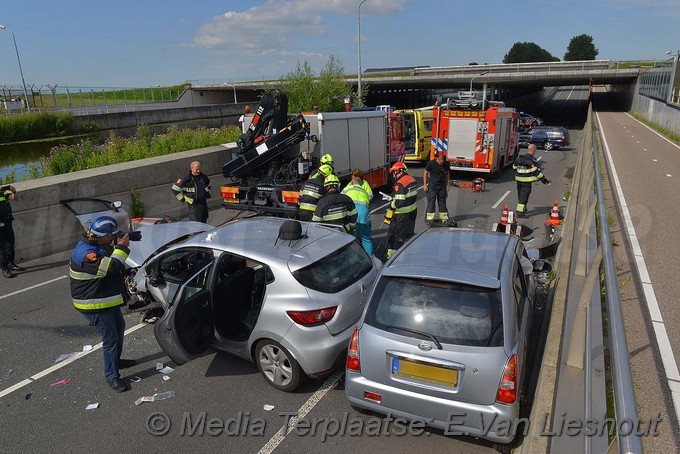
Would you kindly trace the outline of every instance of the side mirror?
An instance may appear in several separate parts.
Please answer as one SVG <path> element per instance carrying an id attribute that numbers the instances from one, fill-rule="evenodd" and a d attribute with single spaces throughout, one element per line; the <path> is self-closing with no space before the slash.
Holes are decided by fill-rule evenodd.
<path id="1" fill-rule="evenodd" d="M 549 272 L 553 269 L 551 263 L 546 260 L 542 259 L 538 259 L 533 261 L 533 272 Z"/>
<path id="2" fill-rule="evenodd" d="M 111 204 L 114 210 L 115 211 L 117 212 L 122 206 L 122 201 L 118 200 L 119 201 L 113 201 Z"/>

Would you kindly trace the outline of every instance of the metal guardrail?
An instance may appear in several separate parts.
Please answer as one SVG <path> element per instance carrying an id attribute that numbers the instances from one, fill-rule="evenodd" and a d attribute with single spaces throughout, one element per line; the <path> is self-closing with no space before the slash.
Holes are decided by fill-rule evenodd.
<path id="1" fill-rule="evenodd" d="M 572 191 L 561 232 L 563 240 L 556 258 L 556 271 L 555 294 L 545 349 L 530 421 L 544 421 L 545 428 L 532 423 L 520 452 L 542 453 L 553 452 L 557 453 L 572 452 L 594 453 L 613 452 L 607 437 L 610 428 L 592 435 L 582 431 L 574 436 L 546 436 L 546 433 L 559 433 L 566 420 L 595 421 L 601 428 L 607 424 L 604 420 L 607 411 L 600 287 L 601 269 L 604 276 L 607 313 L 607 327 L 616 417 L 613 423 L 625 421 L 632 424 L 639 424 L 619 294 L 601 178 L 592 111 L 590 106 L 586 125 L 593 125 L 584 129 L 572 183 Z M 614 440 L 620 453 L 643 453 L 640 437 L 632 430 L 630 434 L 618 433 Z"/>
<path id="2" fill-rule="evenodd" d="M 412 76 L 435 74 L 471 74 L 484 72 L 495 73 L 514 73 L 544 71 L 550 72 L 596 70 L 609 70 L 612 66 L 611 60 L 586 60 L 584 61 L 568 61 L 525 63 L 492 64 L 476 65 L 427 67 L 414 68 L 411 73 Z"/>

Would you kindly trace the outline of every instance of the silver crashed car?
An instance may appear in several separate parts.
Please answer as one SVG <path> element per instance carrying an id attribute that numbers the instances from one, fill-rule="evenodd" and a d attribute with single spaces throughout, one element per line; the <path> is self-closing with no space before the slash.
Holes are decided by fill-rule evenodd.
<path id="1" fill-rule="evenodd" d="M 292 391 L 308 377 L 319 377 L 329 374 L 336 363 L 343 362 L 352 331 L 363 311 L 368 291 L 379 273 L 381 261 L 366 254 L 353 236 L 328 226 L 269 217 L 253 217 L 233 221 L 214 229 L 184 236 L 162 247 L 146 258 L 134 277 L 134 293 L 161 303 L 167 310 L 154 327 L 154 335 L 162 348 L 176 364 L 186 363 L 212 346 L 255 363 L 267 381 L 279 390 Z M 143 232 L 144 238 L 153 236 L 153 229 L 164 226 L 151 225 Z"/>
<path id="2" fill-rule="evenodd" d="M 346 396 L 353 407 L 423 422 L 444 431 L 445 435 L 472 435 L 505 445 L 515 438 L 514 429 L 520 415 L 520 399 L 526 379 L 528 342 L 533 313 L 535 292 L 532 271 L 550 271 L 549 262 L 529 259 L 520 238 L 508 234 L 449 228 L 431 228 L 417 235 L 386 263 L 370 295 L 365 312 L 351 338 L 346 365 Z"/>

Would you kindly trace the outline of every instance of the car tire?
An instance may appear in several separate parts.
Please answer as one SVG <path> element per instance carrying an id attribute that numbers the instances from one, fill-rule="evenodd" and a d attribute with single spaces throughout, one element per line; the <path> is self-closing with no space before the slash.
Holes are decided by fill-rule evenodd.
<path id="1" fill-rule="evenodd" d="M 546 141 L 543 146 L 543 148 L 547 151 L 553 150 L 554 149 L 554 145 L 552 142 L 548 141 Z"/>
<path id="2" fill-rule="evenodd" d="M 307 379 L 299 364 L 287 350 L 278 343 L 272 340 L 264 339 L 257 343 L 255 351 L 255 361 L 258 368 L 269 384 L 278 389 L 287 392 L 291 392 Z"/>

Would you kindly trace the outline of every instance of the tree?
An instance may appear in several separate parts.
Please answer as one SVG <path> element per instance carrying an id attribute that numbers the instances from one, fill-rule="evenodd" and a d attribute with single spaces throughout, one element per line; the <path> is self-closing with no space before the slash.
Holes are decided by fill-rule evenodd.
<path id="1" fill-rule="evenodd" d="M 331 54 L 321 70 L 319 77 L 315 76 L 314 72 L 307 61 L 301 64 L 298 60 L 295 70 L 290 72 L 280 80 L 280 87 L 288 96 L 288 112 L 310 111 L 315 105 L 322 111 L 344 111 L 344 96 L 355 96 L 352 88 L 344 79 L 344 68 L 340 60 Z"/>
<path id="2" fill-rule="evenodd" d="M 554 57 L 546 50 L 532 42 L 516 42 L 504 57 L 503 63 L 518 63 L 541 62 L 559 61 L 559 58 Z"/>
<path id="3" fill-rule="evenodd" d="M 599 52 L 597 48 L 594 45 L 592 36 L 585 34 L 580 34 L 582 35 L 575 36 L 571 39 L 564 57 L 564 61 L 591 60 L 595 60 Z"/>

